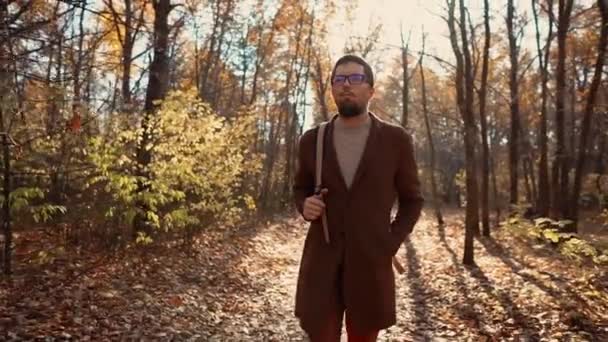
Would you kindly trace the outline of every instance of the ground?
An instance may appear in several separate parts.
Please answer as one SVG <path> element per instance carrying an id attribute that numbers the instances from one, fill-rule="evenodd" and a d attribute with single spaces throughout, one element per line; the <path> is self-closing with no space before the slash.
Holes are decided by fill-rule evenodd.
<path id="1" fill-rule="evenodd" d="M 207 232 L 192 248 L 172 246 L 122 251 L 107 257 L 71 251 L 53 257 L 42 263 L 26 262 L 33 252 L 19 254 L 14 276 L 0 284 L 0 330 L 0 339 L 17 340 L 53 337 L 58 339 L 93 340 L 262 341 L 307 341 L 292 313 L 298 266 L 307 226 L 300 218 L 280 217 L 236 230 L 215 229 Z M 397 255 L 407 269 L 405 273 L 397 276 L 398 324 L 380 334 L 379 341 L 608 341 L 608 279 L 605 269 L 576 265 L 548 249 L 514 238 L 502 230 L 494 231 L 492 239 L 480 238 L 475 241 L 476 267 L 465 267 L 461 264 L 463 241 L 462 214 L 457 212 L 448 215 L 446 226 L 437 227 L 429 214 L 424 214 L 415 230 Z"/>

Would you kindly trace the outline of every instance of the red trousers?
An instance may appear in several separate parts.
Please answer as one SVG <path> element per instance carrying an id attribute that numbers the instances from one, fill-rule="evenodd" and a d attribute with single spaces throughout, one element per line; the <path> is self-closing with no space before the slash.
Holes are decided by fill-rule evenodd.
<path id="1" fill-rule="evenodd" d="M 326 321 L 327 323 L 323 330 L 314 335 L 310 335 L 311 342 L 340 342 L 342 323 L 342 315 L 332 315 L 332 317 Z M 355 332 L 356 329 L 350 320 L 348 313 L 345 314 L 346 327 L 348 342 L 376 342 L 379 332 L 380 331 L 358 332 L 360 331 Z"/>
<path id="2" fill-rule="evenodd" d="M 345 319 L 348 342 L 376 342 L 379 332 L 380 331 L 362 331 L 354 325 L 349 316 L 348 309 L 345 307 L 342 288 L 343 286 L 342 267 L 340 267 L 338 273 L 334 294 L 331 300 L 333 306 L 324 326 L 321 330 L 309 335 L 311 342 L 340 342 L 343 316 Z"/>

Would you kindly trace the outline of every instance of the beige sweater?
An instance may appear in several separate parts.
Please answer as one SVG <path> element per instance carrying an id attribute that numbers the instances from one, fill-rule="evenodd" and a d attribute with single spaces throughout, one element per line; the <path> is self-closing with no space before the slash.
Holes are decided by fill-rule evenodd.
<path id="1" fill-rule="evenodd" d="M 350 127 L 343 124 L 339 119 L 335 121 L 334 132 L 334 144 L 340 169 L 347 187 L 351 186 L 365 148 L 371 125 L 371 120 L 368 120 L 363 124 L 356 127 Z"/>

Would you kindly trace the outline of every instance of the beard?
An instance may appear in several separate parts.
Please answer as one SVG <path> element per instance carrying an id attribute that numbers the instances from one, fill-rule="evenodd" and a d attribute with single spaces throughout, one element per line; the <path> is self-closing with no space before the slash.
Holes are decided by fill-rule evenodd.
<path id="1" fill-rule="evenodd" d="M 363 113 L 364 109 L 363 106 L 361 106 L 355 103 L 348 101 L 341 101 L 343 102 L 337 104 L 339 114 L 344 117 L 353 117 L 357 116 L 362 113 Z"/>

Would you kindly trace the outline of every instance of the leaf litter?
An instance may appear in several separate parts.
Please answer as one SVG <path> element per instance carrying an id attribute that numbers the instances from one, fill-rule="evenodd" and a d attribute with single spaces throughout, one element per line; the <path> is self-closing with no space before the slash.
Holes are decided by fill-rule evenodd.
<path id="1" fill-rule="evenodd" d="M 18 260 L 13 278 L 0 282 L 0 338 L 10 341 L 51 338 L 81 340 L 275 341 L 306 341 L 305 337 L 293 315 L 294 295 L 300 258 L 307 227 L 302 219 L 291 217 L 277 217 L 271 221 L 238 230 L 210 230 L 200 235 L 192 248 L 179 248 L 156 245 L 150 249 L 121 251 L 110 256 L 81 253 L 70 255 L 70 251 L 46 264 L 28 263 L 26 259 Z M 414 232 L 398 252 L 398 257 L 406 267 L 404 275 L 396 275 L 398 324 L 380 333 L 379 341 L 608 341 L 608 277 L 605 269 L 568 262 L 549 249 L 540 249 L 499 229 L 492 232 L 493 238 L 477 238 L 475 242 L 475 267 L 461 265 L 464 229 L 461 214 L 449 215 L 445 226 L 439 228 L 431 220 L 431 215 L 423 215 Z"/>

